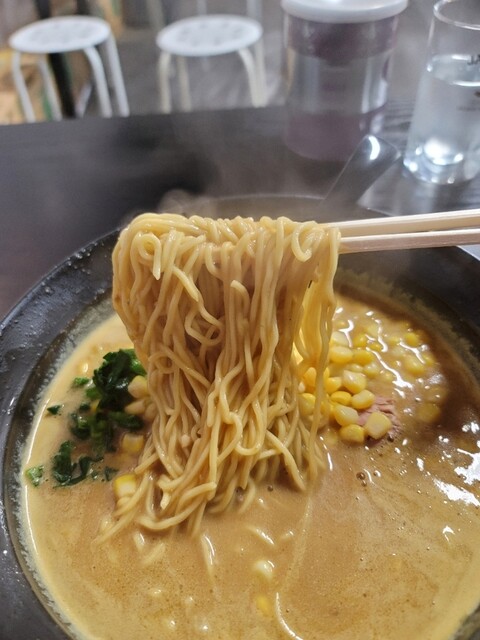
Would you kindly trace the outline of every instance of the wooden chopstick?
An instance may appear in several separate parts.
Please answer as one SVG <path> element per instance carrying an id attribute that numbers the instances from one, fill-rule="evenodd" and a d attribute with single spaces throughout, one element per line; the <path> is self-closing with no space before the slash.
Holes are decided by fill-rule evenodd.
<path id="1" fill-rule="evenodd" d="M 356 221 L 344 221 L 337 223 L 330 223 L 325 226 L 338 228 L 341 233 L 340 252 L 347 253 L 383 250 L 402 249 L 474 244 L 480 244 L 480 209 L 466 210 L 367 219 Z"/>
<path id="2" fill-rule="evenodd" d="M 340 253 L 355 253 L 369 251 L 394 250 L 406 249 L 440 247 L 464 245 L 480 244 L 480 228 L 477 229 L 455 230 L 409 233 L 395 233 L 374 235 L 356 236 L 341 238 L 340 245 Z"/>
<path id="3" fill-rule="evenodd" d="M 333 226 L 341 230 L 342 237 L 362 235 L 373 235 L 400 232 L 408 233 L 452 229 L 457 229 L 480 226 L 480 209 L 430 213 L 426 214 L 406 215 L 365 219 L 356 221 L 344 221 L 336 223 L 329 223 L 325 226 Z"/>

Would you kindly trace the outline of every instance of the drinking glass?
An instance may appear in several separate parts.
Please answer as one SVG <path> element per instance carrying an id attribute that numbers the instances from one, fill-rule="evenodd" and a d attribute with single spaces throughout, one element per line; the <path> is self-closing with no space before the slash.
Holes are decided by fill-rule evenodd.
<path id="1" fill-rule="evenodd" d="M 417 178 L 437 184 L 449 184 L 472 179 L 480 170 L 480 0 L 440 0 L 434 6 L 428 46 L 428 61 L 420 81 L 404 159 L 404 164 Z"/>

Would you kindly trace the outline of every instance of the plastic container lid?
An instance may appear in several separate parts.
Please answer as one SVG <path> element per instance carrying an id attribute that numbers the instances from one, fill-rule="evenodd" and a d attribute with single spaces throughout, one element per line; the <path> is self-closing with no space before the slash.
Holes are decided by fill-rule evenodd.
<path id="1" fill-rule="evenodd" d="M 339 23 L 356 23 L 374 21 L 394 16 L 402 12 L 408 4 L 408 0 L 282 0 L 282 7 L 289 14 L 295 17 L 318 22 Z"/>

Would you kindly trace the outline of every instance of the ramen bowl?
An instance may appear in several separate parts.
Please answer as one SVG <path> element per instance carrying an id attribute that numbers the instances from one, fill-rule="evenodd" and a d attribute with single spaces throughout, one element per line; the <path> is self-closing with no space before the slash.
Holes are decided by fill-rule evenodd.
<path id="1" fill-rule="evenodd" d="M 2 425 L 0 433 L 2 485 L 1 498 L 3 508 L 0 532 L 3 571 L 0 580 L 0 594 L 3 604 L 3 614 L 0 623 L 0 637 L 14 637 L 18 640 L 30 640 L 34 638 L 65 639 L 76 633 L 45 589 L 28 552 L 20 513 L 21 467 L 22 451 L 29 434 L 40 397 L 46 386 L 84 336 L 111 314 L 111 254 L 119 232 L 115 231 L 81 250 L 46 276 L 0 324 L 0 385 L 3 390 L 0 406 Z M 467 365 L 476 384 L 480 384 L 480 293 L 478 288 L 480 262 L 460 248 L 405 250 L 341 256 L 338 276 L 339 286 L 349 286 L 358 278 L 366 288 L 381 289 L 388 295 L 400 295 L 404 305 L 410 305 L 427 325 L 434 324 Z M 316 219 L 321 203 L 317 198 L 253 196 L 203 202 L 199 208 L 201 214 L 227 217 L 236 214 L 247 216 L 258 210 L 267 215 L 287 215 L 295 219 Z M 473 640 L 480 627 L 480 612 L 473 607 L 467 619 L 462 620 L 455 638 Z M 356 218 L 378 215 L 359 208 L 351 213 Z M 480 579 L 477 598 L 480 603 Z"/>

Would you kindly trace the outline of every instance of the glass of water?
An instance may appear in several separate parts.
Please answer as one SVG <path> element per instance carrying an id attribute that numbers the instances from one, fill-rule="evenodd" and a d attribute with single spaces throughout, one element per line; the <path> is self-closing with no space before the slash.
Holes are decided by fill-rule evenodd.
<path id="1" fill-rule="evenodd" d="M 469 180 L 480 172 L 480 0 L 441 0 L 434 5 L 434 15 L 429 37 L 427 65 L 420 81 L 404 159 L 404 164 L 417 178 L 437 184 L 449 184 Z"/>

